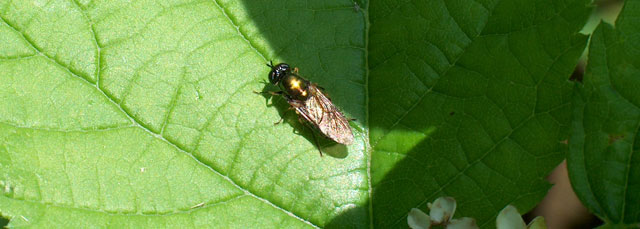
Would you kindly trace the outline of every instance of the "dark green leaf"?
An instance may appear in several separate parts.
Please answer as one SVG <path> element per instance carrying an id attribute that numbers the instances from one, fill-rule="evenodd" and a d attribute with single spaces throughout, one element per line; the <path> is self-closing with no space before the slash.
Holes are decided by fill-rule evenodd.
<path id="1" fill-rule="evenodd" d="M 549 187 L 543 177 L 562 160 L 567 145 L 560 143 L 568 138 L 571 86 L 568 79 L 585 45 L 586 37 L 578 34 L 588 15 L 587 1 L 532 1 L 372 1 L 370 21 L 369 47 L 370 139 L 372 150 L 373 220 L 375 226 L 406 228 L 406 215 L 413 206 L 427 211 L 427 204 L 440 196 L 452 196 L 458 200 L 457 216 L 474 217 L 480 226 L 491 227 L 498 212 L 506 205 L 513 204 L 523 212 L 529 211 L 544 195 Z"/>
<path id="2" fill-rule="evenodd" d="M 604 23 L 600 24 L 591 37 L 589 59 L 583 87 L 577 88 L 576 92 L 572 135 L 569 148 L 568 167 L 572 184 L 577 195 L 588 208 L 602 219 L 609 226 L 637 226 L 640 222 L 640 158 L 639 151 L 640 131 L 640 54 L 640 3 L 636 1 L 627 1 L 614 27 Z"/>

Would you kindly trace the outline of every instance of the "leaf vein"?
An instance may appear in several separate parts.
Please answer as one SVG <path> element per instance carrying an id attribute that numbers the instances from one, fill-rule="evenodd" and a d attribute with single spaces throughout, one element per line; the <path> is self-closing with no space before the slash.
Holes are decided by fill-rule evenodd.
<path id="1" fill-rule="evenodd" d="M 254 50 L 266 63 L 268 60 L 263 53 L 259 51 L 256 47 L 240 29 L 240 27 L 229 15 L 223 7 L 218 1 L 219 0 L 211 0 L 228 20 L 230 24 L 231 25 L 235 28 L 238 33 L 240 37 L 242 37 L 252 50 Z"/>
<path id="2" fill-rule="evenodd" d="M 95 84 L 85 77 L 83 77 L 76 73 L 70 68 L 64 65 L 54 58 L 41 51 L 41 49 L 36 46 L 35 43 L 26 37 L 25 33 L 19 30 L 14 26 L 6 22 L 5 18 L 0 13 L 0 19 L 21 35 L 23 39 L 27 42 L 39 53 L 40 53 L 53 63 L 66 71 L 71 75 L 81 79 L 87 84 L 90 85 L 103 95 L 111 103 L 130 119 L 133 124 L 169 145 L 178 151 L 186 154 L 189 156 L 200 165 L 203 166 L 226 180 L 235 187 L 242 191 L 246 194 L 263 202 L 283 212 L 288 215 L 293 217 L 311 226 L 318 228 L 318 226 L 291 212 L 278 205 L 251 192 L 246 188 L 239 185 L 229 177 L 224 175 L 210 166 L 197 159 L 193 154 L 188 152 L 173 142 L 165 138 L 161 135 L 152 131 L 150 128 L 146 127 L 143 123 L 136 119 L 119 104 L 116 102 L 115 98 L 109 95 Z"/>

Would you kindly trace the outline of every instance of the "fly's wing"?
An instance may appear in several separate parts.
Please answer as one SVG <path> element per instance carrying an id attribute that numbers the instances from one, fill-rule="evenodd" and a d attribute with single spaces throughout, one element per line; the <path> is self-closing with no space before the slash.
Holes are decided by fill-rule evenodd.
<path id="1" fill-rule="evenodd" d="M 304 106 L 294 106 L 300 115 L 313 124 L 325 135 L 335 141 L 342 144 L 349 145 L 353 143 L 354 137 L 348 122 L 344 116 L 323 93 L 315 85 L 311 84 L 309 86 L 309 91 L 310 95 L 306 101 L 304 101 Z"/>

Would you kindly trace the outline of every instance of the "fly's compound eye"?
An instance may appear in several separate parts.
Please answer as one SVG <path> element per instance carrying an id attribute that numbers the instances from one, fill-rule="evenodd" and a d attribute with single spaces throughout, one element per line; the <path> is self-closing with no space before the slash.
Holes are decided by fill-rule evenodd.
<path id="1" fill-rule="evenodd" d="M 270 83 L 274 84 L 275 85 L 280 81 L 281 77 L 281 72 L 277 69 L 274 68 L 269 74 L 269 79 Z"/>
<path id="2" fill-rule="evenodd" d="M 283 72 L 289 71 L 290 67 L 289 65 L 285 63 L 282 63 L 278 65 L 277 66 L 276 68 L 280 71 Z"/>
<path id="3" fill-rule="evenodd" d="M 269 65 L 272 69 L 271 72 L 269 74 L 269 81 L 273 84 L 275 85 L 279 83 L 279 82 L 290 70 L 290 68 L 288 64 L 284 63 L 281 63 L 275 66 Z"/>

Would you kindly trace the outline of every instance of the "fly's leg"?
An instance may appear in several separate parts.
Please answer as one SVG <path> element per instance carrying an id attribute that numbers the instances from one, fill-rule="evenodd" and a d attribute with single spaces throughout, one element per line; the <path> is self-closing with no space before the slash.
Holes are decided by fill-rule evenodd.
<path id="1" fill-rule="evenodd" d="M 300 70 L 296 67 L 294 67 L 292 71 L 294 74 L 298 74 L 298 70 Z"/>
<path id="2" fill-rule="evenodd" d="M 276 91 L 278 92 L 270 91 L 263 91 L 261 92 L 253 91 L 254 93 L 259 94 L 266 94 L 275 95 L 273 96 L 278 95 L 282 95 L 285 93 L 282 91 Z"/>

